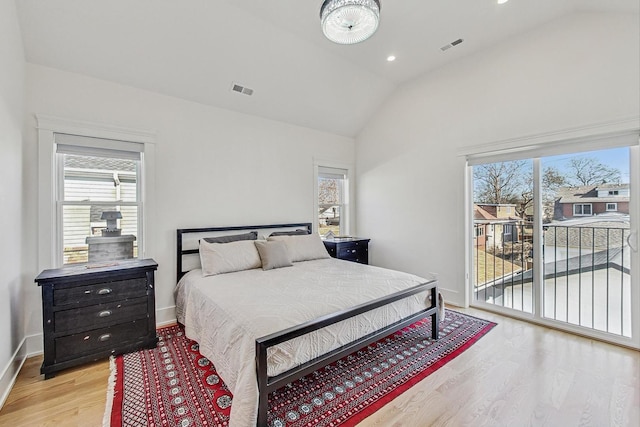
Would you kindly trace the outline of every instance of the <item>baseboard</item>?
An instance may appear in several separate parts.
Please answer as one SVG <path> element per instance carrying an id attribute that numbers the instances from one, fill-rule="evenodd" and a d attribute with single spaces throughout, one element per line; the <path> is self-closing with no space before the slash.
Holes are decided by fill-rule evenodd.
<path id="1" fill-rule="evenodd" d="M 465 306 L 464 302 L 464 298 L 460 292 L 453 290 L 440 287 L 439 290 L 443 296 L 446 304 L 450 304 L 455 305 L 461 307 Z"/>
<path id="2" fill-rule="evenodd" d="M 156 310 L 156 326 L 161 327 L 176 323 L 176 311 L 175 306 L 172 306 Z"/>
<path id="3" fill-rule="evenodd" d="M 21 342 L 7 365 L 3 370 L 0 376 L 0 408 L 1 410 L 11 390 L 15 383 L 18 374 L 27 357 L 26 344 L 26 338 L 21 341 Z"/>

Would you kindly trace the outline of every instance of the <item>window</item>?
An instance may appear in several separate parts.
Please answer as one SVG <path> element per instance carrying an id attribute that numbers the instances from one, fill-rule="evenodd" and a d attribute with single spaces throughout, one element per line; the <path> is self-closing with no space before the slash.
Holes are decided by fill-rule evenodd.
<path id="1" fill-rule="evenodd" d="M 116 226 L 122 229 L 122 233 L 131 233 L 125 209 L 137 206 L 135 251 L 138 257 L 152 257 L 153 253 L 143 236 L 152 236 L 155 223 L 145 216 L 155 208 L 155 133 L 144 129 L 125 128 L 108 124 L 73 120 L 36 114 L 38 134 L 38 225 L 37 229 L 38 241 L 37 263 L 39 270 L 61 267 L 64 263 L 64 233 L 63 208 L 75 205 L 80 206 L 85 198 L 73 200 L 65 200 L 65 166 L 63 154 L 89 157 L 125 159 L 137 161 L 136 185 L 135 189 L 137 202 L 132 202 L 128 193 L 132 181 L 119 174 L 122 203 L 115 203 L 116 199 L 97 200 L 88 207 L 89 222 L 99 216 L 101 221 L 94 221 L 94 227 L 87 230 L 84 245 L 92 232 L 103 234 L 101 229 L 106 227 L 106 220 L 102 220 L 102 206 L 118 209 L 124 218 L 116 220 Z M 68 167 L 69 180 L 73 176 L 71 162 Z M 74 191 L 68 186 L 67 194 L 70 198 Z M 114 185 L 112 168 L 112 185 Z"/>
<path id="2" fill-rule="evenodd" d="M 591 204 L 574 204 L 573 206 L 573 210 L 574 216 L 587 216 L 592 215 L 592 208 Z"/>
<path id="3" fill-rule="evenodd" d="M 142 237 L 140 227 L 142 215 L 141 181 L 141 164 L 144 145 L 132 142 L 109 140 L 63 134 L 53 134 L 56 145 L 56 195 L 58 238 L 57 249 L 57 258 L 62 260 L 62 264 L 96 262 L 137 257 Z"/>
<path id="4" fill-rule="evenodd" d="M 617 211 L 617 203 L 607 203 L 606 206 L 606 211 L 613 211 L 613 212 Z"/>
<path id="5" fill-rule="evenodd" d="M 475 227 L 476 231 L 476 237 L 480 237 L 484 235 L 484 227 L 482 226 L 477 226 Z"/>
<path id="6" fill-rule="evenodd" d="M 318 178 L 317 182 L 318 204 L 318 232 L 323 235 L 330 231 L 335 235 L 344 235 L 348 234 L 347 224 L 346 218 L 348 218 L 347 206 L 348 194 L 348 170 L 346 169 L 318 166 Z"/>
<path id="7" fill-rule="evenodd" d="M 564 134 L 565 141 L 550 140 L 546 135 L 527 138 L 526 145 L 504 144 L 496 151 L 493 144 L 467 155 L 467 176 L 466 231 L 484 219 L 477 218 L 473 206 L 484 203 L 515 203 L 519 211 L 531 217 L 531 223 L 515 222 L 513 244 L 503 244 L 498 240 L 481 245 L 468 237 L 466 247 L 469 296 L 472 304 L 512 313 L 516 316 L 617 343 L 640 343 L 636 327 L 639 311 L 633 295 L 640 257 L 636 249 L 633 230 L 637 228 L 637 215 L 620 215 L 615 222 L 591 216 L 621 203 L 626 207 L 627 200 L 618 203 L 597 199 L 620 187 L 619 195 L 626 194 L 625 188 L 637 188 L 640 177 L 636 173 L 640 159 L 637 128 L 612 136 L 608 132 L 586 138 L 571 131 Z M 637 200 L 632 200 L 635 190 L 630 192 L 629 205 L 636 206 Z"/>
<path id="8" fill-rule="evenodd" d="M 608 195 L 612 196 L 616 196 L 619 195 L 619 191 L 617 190 L 609 190 L 608 193 Z"/>

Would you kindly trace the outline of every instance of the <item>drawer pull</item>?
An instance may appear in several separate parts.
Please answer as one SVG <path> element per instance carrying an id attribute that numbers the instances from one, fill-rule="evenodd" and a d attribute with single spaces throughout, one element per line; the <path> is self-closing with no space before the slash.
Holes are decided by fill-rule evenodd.
<path id="1" fill-rule="evenodd" d="M 107 295 L 112 293 L 113 292 L 112 289 L 108 288 L 103 288 L 98 291 L 98 295 Z"/>
<path id="2" fill-rule="evenodd" d="M 101 318 L 107 317 L 113 314 L 111 310 L 104 310 L 100 312 L 99 311 L 98 316 Z"/>
<path id="3" fill-rule="evenodd" d="M 84 337 L 83 340 L 86 341 L 90 339 L 90 336 L 88 335 Z"/>
<path id="4" fill-rule="evenodd" d="M 111 338 L 111 334 L 102 334 L 98 339 L 99 341 L 104 342 L 110 339 Z"/>

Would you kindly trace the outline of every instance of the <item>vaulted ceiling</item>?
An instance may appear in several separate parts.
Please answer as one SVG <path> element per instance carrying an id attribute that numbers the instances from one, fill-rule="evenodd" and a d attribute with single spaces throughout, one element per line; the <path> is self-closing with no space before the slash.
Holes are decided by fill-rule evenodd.
<path id="1" fill-rule="evenodd" d="M 361 44 L 346 46 L 333 44 L 323 37 L 318 13 L 323 0 L 50 0 L 16 0 L 27 61 L 214 106 L 348 136 L 355 136 L 381 104 L 398 86 L 447 63 L 482 50 L 568 14 L 584 11 L 638 13 L 640 1 L 636 0 L 513 0 L 501 5 L 494 0 L 382 0 L 380 27 L 374 36 Z M 250 97 L 230 90 L 234 83 L 254 89 Z M 442 51 L 442 47 L 457 39 L 465 40 L 456 47 Z M 391 63 L 385 59 L 394 54 L 397 59 Z"/>

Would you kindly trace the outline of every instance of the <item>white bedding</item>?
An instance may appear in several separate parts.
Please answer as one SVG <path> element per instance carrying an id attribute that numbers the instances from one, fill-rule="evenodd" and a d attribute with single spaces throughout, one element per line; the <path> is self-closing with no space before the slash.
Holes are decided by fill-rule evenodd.
<path id="1" fill-rule="evenodd" d="M 213 362 L 217 370 L 233 394 L 230 422 L 231 427 L 255 426 L 256 422 L 258 394 L 255 366 L 255 339 L 328 314 L 426 282 L 425 278 L 409 274 L 330 258 L 296 263 L 291 267 L 269 270 L 255 269 L 204 277 L 199 269 L 188 272 L 178 284 L 176 290 L 177 320 L 184 324 L 187 337 L 198 342 L 201 353 Z M 404 299 L 271 348 L 268 353 L 268 375 L 273 376 L 392 323 L 430 305 L 426 291 Z"/>

